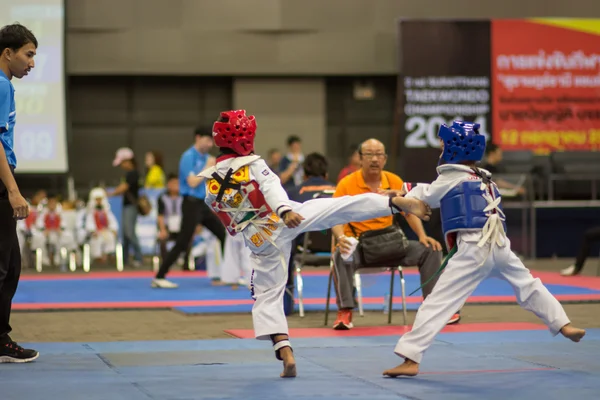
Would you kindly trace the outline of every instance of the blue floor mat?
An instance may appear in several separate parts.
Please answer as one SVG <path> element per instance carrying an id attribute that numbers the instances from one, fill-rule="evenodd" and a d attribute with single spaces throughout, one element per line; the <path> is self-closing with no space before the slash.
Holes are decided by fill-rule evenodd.
<path id="1" fill-rule="evenodd" d="M 48 280 L 25 280 L 21 282 L 13 302 L 18 310 L 20 305 L 34 309 L 40 304 L 56 303 L 77 308 L 83 308 L 94 303 L 113 303 L 119 305 L 135 302 L 139 308 L 151 307 L 154 302 L 167 302 L 170 306 L 187 313 L 206 312 L 249 312 L 252 305 L 249 289 L 242 287 L 235 291 L 228 287 L 211 286 L 209 278 L 191 276 L 183 278 L 172 278 L 180 287 L 176 290 L 151 289 L 149 279 L 131 278 Z M 364 275 L 362 279 L 363 297 L 366 298 L 365 309 L 382 309 L 384 295 L 389 292 L 389 274 L 380 275 Z M 304 299 L 309 303 L 312 298 L 317 304 L 305 304 L 306 310 L 323 310 L 328 276 L 314 275 L 304 277 Z M 482 282 L 472 295 L 485 297 L 490 302 L 494 302 L 494 296 L 514 296 L 511 286 L 506 281 L 490 278 Z M 546 286 L 553 295 L 577 295 L 600 294 L 600 291 L 571 286 L 550 284 Z M 418 274 L 406 275 L 406 289 L 409 294 L 420 285 Z M 408 308 L 417 309 L 420 299 L 420 292 L 417 292 Z M 400 295 L 400 281 L 396 278 L 395 297 Z M 367 300 L 370 298 L 379 298 L 376 302 Z M 187 304 L 193 302 L 202 304 Z"/>
<path id="2" fill-rule="evenodd" d="M 221 399 L 273 400 L 290 399 L 310 400 L 369 399 L 379 400 L 402 399 L 418 400 L 509 399 L 521 400 L 538 398 L 548 400 L 571 398 L 586 400 L 597 399 L 600 392 L 600 329 L 590 329 L 581 344 L 570 343 L 561 337 L 552 337 L 547 331 L 523 331 L 440 334 L 426 354 L 421 367 L 422 374 L 414 378 L 392 379 L 382 377 L 381 372 L 402 362 L 392 351 L 398 337 L 307 338 L 294 340 L 299 376 L 295 379 L 279 379 L 280 364 L 275 360 L 267 342 L 248 339 L 228 339 L 197 341 L 174 341 L 95 343 L 43 343 L 27 345 L 41 350 L 41 357 L 32 364 L 0 364 L 2 380 L 1 400 L 59 399 L 63 400 L 98 399 L 148 400 Z"/>

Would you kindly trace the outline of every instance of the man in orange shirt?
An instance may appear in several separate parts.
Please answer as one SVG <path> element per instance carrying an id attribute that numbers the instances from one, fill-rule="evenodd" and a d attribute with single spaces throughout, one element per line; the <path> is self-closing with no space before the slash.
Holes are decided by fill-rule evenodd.
<path id="1" fill-rule="evenodd" d="M 393 222 L 393 217 L 389 216 L 350 224 L 336 226 L 331 229 L 339 248 L 334 253 L 334 272 L 338 315 L 333 328 L 337 330 L 346 330 L 352 328 L 352 311 L 357 305 L 354 298 L 353 275 L 358 265 L 356 253 L 351 261 L 345 261 L 340 254 L 350 252 L 353 246 L 348 237 L 358 237 L 362 232 L 380 229 L 390 226 Z M 352 173 L 344 178 L 338 183 L 334 197 L 373 192 L 395 190 L 401 191 L 403 184 L 402 178 L 383 169 L 386 163 L 387 157 L 384 144 L 375 139 L 369 139 L 361 144 L 359 151 L 361 166 L 359 170 Z M 398 264 L 408 266 L 418 266 L 422 283 L 424 283 L 436 273 L 441 263 L 442 257 L 442 248 L 439 242 L 427 235 L 420 219 L 412 215 L 405 215 L 406 221 L 420 240 L 410 241 L 406 255 L 403 259 L 398 260 Z M 437 278 L 433 278 L 422 289 L 425 298 L 433 289 Z M 457 313 L 450 322 L 457 322 L 460 317 Z"/>

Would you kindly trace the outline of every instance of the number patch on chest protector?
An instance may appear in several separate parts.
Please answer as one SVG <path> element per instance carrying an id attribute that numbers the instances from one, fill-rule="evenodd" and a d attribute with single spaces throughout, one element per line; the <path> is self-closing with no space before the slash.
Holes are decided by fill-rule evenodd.
<path id="1" fill-rule="evenodd" d="M 251 236 L 250 240 L 253 244 L 254 246 L 258 247 L 262 246 L 263 243 L 264 245 L 264 240 L 261 234 L 259 233 L 257 233 L 252 236 Z"/>
<path id="2" fill-rule="evenodd" d="M 226 204 L 231 207 L 234 208 L 235 208 L 239 207 L 242 202 L 243 198 L 243 197 L 238 191 L 235 195 L 227 200 L 226 199 Z M 226 193 L 227 195 L 227 190 Z"/>

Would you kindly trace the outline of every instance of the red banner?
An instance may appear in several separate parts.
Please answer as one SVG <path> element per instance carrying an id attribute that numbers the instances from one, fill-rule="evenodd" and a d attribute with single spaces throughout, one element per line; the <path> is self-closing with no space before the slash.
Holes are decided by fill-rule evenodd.
<path id="1" fill-rule="evenodd" d="M 492 45 L 492 122 L 494 142 L 506 150 L 532 150 L 540 153 L 564 150 L 600 150 L 600 20 L 504 20 L 492 21 L 491 41 Z"/>

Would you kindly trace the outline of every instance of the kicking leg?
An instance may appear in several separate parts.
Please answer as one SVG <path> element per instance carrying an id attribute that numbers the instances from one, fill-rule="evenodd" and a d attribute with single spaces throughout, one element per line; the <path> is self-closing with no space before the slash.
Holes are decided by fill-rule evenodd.
<path id="1" fill-rule="evenodd" d="M 585 334 L 585 330 L 573 327 L 562 306 L 558 300 L 553 296 L 538 278 L 534 278 L 518 257 L 511 251 L 509 245 L 500 251 L 504 253 L 496 273 L 499 276 L 509 282 L 515 292 L 519 305 L 523 308 L 532 312 L 546 324 L 553 335 L 560 333 L 567 338 L 578 343 Z"/>
<path id="2" fill-rule="evenodd" d="M 288 326 L 283 306 L 283 297 L 287 281 L 288 268 L 287 264 L 291 249 L 291 243 L 277 240 L 278 249 L 269 244 L 270 251 L 259 255 L 253 254 L 251 258 L 253 267 L 253 273 L 251 285 L 251 291 L 255 301 L 252 312 L 255 336 L 258 340 L 272 340 L 276 357 L 283 362 L 283 368 L 282 377 L 291 377 L 296 376 L 295 360 L 288 337 Z"/>
<path id="3" fill-rule="evenodd" d="M 353 196 L 345 196 L 337 198 L 326 198 L 310 200 L 304 203 L 296 203 L 293 210 L 304 218 L 300 226 L 294 229 L 286 230 L 292 238 L 303 232 L 329 229 L 336 225 L 345 224 L 349 222 L 358 222 L 366 220 L 390 215 L 401 210 L 413 213 L 417 213 L 416 207 L 418 200 L 412 199 L 406 199 L 402 197 L 391 198 L 379 194 L 369 193 Z"/>
<path id="4" fill-rule="evenodd" d="M 447 266 L 439 278 L 431 293 L 427 297 L 419 309 L 411 331 L 402 336 L 396 346 L 394 352 L 399 356 L 405 358 L 405 362 L 397 367 L 384 371 L 384 375 L 392 377 L 403 376 L 414 376 L 418 374 L 419 368 L 423 355 L 432 343 L 435 337 L 443 328 L 454 313 L 461 308 L 467 299 L 479 284 L 489 273 L 493 265 L 491 259 L 487 259 L 485 263 L 480 267 L 481 262 L 487 257 L 487 248 L 478 248 L 476 243 L 462 241 L 459 234 L 457 253 L 448 260 Z"/>

